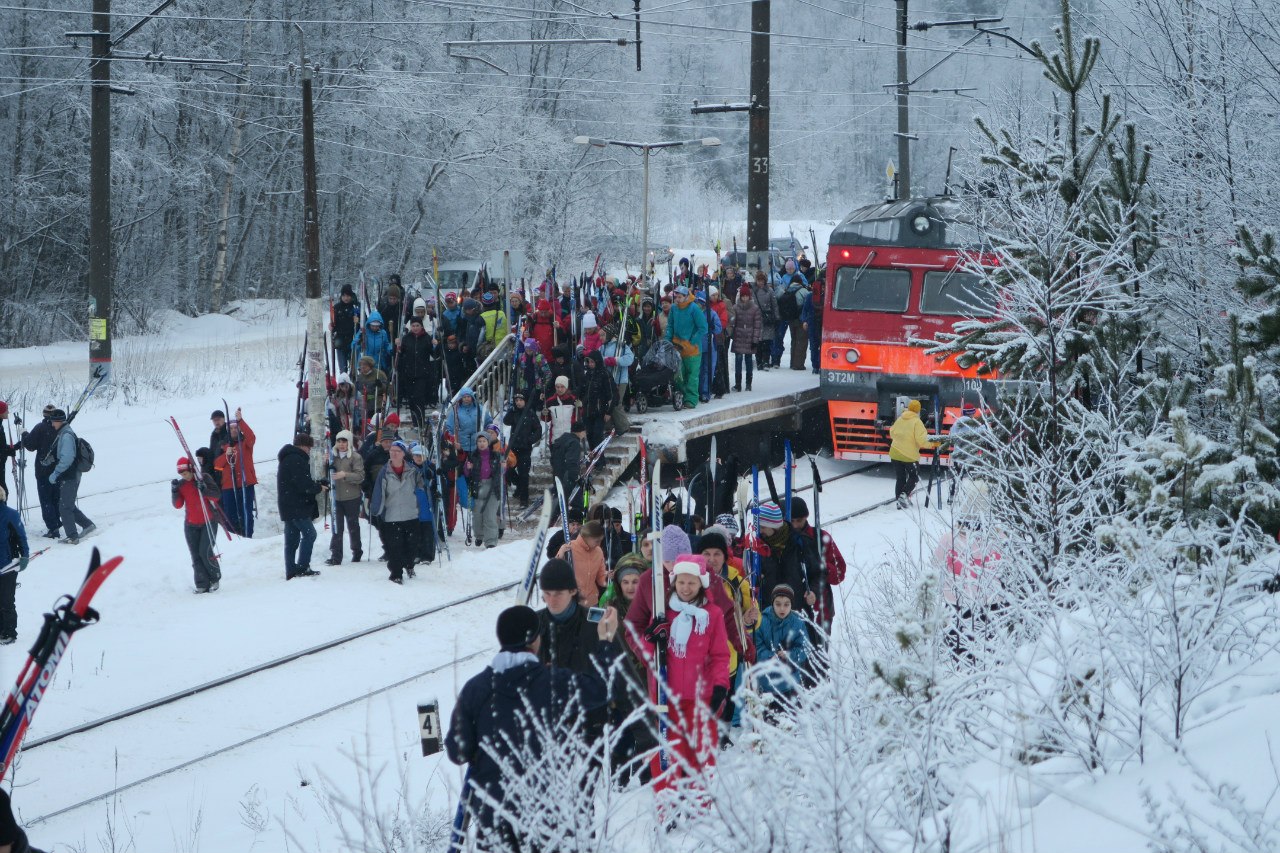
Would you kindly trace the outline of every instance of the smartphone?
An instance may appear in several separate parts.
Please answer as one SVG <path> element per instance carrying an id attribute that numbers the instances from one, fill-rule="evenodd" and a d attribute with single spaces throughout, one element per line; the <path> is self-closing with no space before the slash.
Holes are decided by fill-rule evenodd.
<path id="1" fill-rule="evenodd" d="M 587 622 L 598 623 L 605 617 L 605 608 L 599 607 L 593 607 L 588 609 Z"/>

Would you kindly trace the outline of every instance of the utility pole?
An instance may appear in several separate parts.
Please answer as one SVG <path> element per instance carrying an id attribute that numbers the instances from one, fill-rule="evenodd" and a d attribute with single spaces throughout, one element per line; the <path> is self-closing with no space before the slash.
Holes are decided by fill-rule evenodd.
<path id="1" fill-rule="evenodd" d="M 908 13 L 906 0 L 896 0 L 897 8 L 897 136 L 898 159 L 896 181 L 897 199 L 911 198 L 910 140 L 908 103 L 909 93 L 909 86 L 907 52 Z"/>
<path id="2" fill-rule="evenodd" d="M 93 0 L 90 79 L 91 83 L 88 270 L 89 306 L 89 355 L 91 378 L 106 377 L 104 383 L 110 381 L 112 362 L 110 323 L 112 307 L 111 228 L 111 75 L 110 0 Z"/>
<path id="3" fill-rule="evenodd" d="M 302 130 L 304 229 L 306 271 L 307 347 L 306 356 L 308 391 L 307 410 L 313 442 L 311 457 L 313 475 L 319 481 L 327 480 L 325 429 L 325 401 L 327 389 L 324 359 L 325 331 L 322 319 L 317 174 L 314 135 L 314 118 L 312 100 L 312 71 L 305 52 L 305 36 L 300 26 L 296 24 L 300 37 L 302 102 Z M 317 494 L 317 505 L 323 504 L 323 494 Z"/>
<path id="4" fill-rule="evenodd" d="M 770 0 L 752 0 L 752 29 L 750 49 L 750 73 L 751 107 L 749 114 L 749 147 L 747 251 L 767 251 L 769 232 L 770 128 L 769 102 L 770 90 Z"/>

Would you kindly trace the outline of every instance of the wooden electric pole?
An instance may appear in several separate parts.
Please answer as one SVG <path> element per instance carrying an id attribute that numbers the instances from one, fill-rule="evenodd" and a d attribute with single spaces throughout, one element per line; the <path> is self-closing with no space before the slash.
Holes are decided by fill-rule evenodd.
<path id="1" fill-rule="evenodd" d="M 321 300 L 320 257 L 317 174 L 314 135 L 314 117 L 312 99 L 312 70 L 305 53 L 305 37 L 299 25 L 301 46 L 303 186 L 307 336 L 306 358 L 308 389 L 307 411 L 313 443 L 311 454 L 313 476 L 320 481 L 327 481 L 325 404 L 327 391 L 324 357 L 325 339 Z M 323 494 L 317 494 L 317 504 L 323 504 Z"/>
<path id="2" fill-rule="evenodd" d="M 747 251 L 767 251 L 769 234 L 770 126 L 769 104 L 770 84 L 770 0 L 752 0 L 752 30 L 750 48 L 750 74 L 751 108 L 749 114 L 749 148 L 747 242 Z"/>

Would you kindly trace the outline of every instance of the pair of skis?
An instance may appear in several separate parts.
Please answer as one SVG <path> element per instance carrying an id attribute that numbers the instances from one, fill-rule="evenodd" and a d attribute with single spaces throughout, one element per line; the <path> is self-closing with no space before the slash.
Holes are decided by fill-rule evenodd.
<path id="1" fill-rule="evenodd" d="M 92 600 L 103 583 L 121 563 L 123 558 L 117 555 L 103 563 L 98 549 L 94 548 L 86 577 L 75 596 L 63 596 L 51 612 L 45 614 L 44 623 L 15 684 L 0 710 L 0 781 L 6 775 L 21 745 L 22 741 L 43 697 L 52 683 L 56 669 L 66 651 L 73 633 L 98 621 L 99 615 L 91 606 Z"/>

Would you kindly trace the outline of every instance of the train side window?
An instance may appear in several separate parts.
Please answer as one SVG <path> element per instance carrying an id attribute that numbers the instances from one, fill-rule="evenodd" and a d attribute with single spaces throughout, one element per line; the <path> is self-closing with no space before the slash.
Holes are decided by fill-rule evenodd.
<path id="1" fill-rule="evenodd" d="M 832 304 L 835 310 L 901 313 L 906 310 L 911 293 L 911 273 L 907 270 L 883 269 L 864 269 L 857 267 L 845 267 L 838 270 Z"/>
<path id="2" fill-rule="evenodd" d="M 995 301 L 994 291 L 989 281 L 973 274 L 956 271 L 942 272 L 925 272 L 921 303 L 922 313 L 974 317 L 989 316 L 994 313 Z"/>

